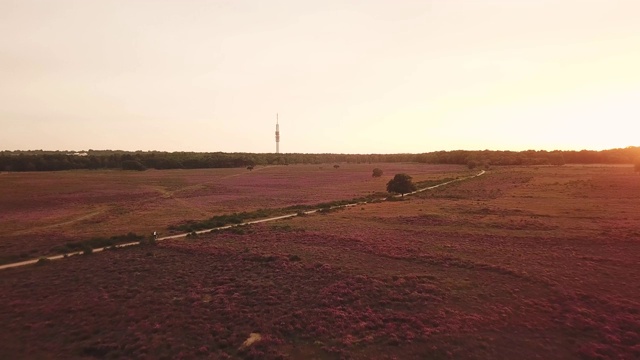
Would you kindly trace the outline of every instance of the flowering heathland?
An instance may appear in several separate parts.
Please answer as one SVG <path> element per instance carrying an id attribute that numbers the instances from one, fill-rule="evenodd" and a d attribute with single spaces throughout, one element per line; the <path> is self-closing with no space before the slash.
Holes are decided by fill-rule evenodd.
<path id="1" fill-rule="evenodd" d="M 0 192 L 0 244 L 3 248 L 0 254 L 0 263 L 12 262 L 25 258 L 32 258 L 55 252 L 54 248 L 96 237 L 106 238 L 131 232 L 146 235 L 189 220 L 202 220 L 221 215 L 261 209 L 283 208 L 295 205 L 307 205 L 356 198 L 384 190 L 385 177 L 371 178 L 372 164 L 344 164 L 338 172 L 330 166 L 304 165 L 257 167 L 251 172 L 244 169 L 218 169 L 149 171 L 141 172 L 111 171 L 73 171 L 26 173 L 5 173 L 0 178 L 0 188 L 7 190 Z M 405 171 L 423 180 L 468 173 L 460 165 L 395 164 L 375 164 L 389 172 Z"/>
<path id="2" fill-rule="evenodd" d="M 640 188 L 636 175 L 616 168 L 504 168 L 473 180 L 420 195 L 401 202 L 380 203 L 207 234 L 180 240 L 45 263 L 37 266 L 0 271 L 0 358 L 86 358 L 339 359 L 513 359 L 632 359 L 640 357 L 640 288 L 635 280 L 640 276 L 637 259 L 640 254 L 639 214 L 634 211 Z"/>

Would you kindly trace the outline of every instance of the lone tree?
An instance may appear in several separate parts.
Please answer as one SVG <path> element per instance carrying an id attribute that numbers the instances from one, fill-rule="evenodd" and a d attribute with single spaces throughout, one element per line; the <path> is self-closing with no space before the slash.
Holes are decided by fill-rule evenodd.
<path id="1" fill-rule="evenodd" d="M 387 191 L 391 193 L 400 193 L 403 198 L 405 193 L 408 193 L 416 190 L 416 185 L 412 181 L 412 177 L 405 173 L 395 174 L 394 178 L 390 180 L 387 184 Z"/>
<path id="2" fill-rule="evenodd" d="M 383 174 L 383 170 L 382 170 L 379 168 L 374 168 L 373 171 L 372 177 L 381 177 Z"/>
<path id="3" fill-rule="evenodd" d="M 332 166 L 336 169 L 338 169 L 340 166 L 336 164 L 337 165 Z"/>

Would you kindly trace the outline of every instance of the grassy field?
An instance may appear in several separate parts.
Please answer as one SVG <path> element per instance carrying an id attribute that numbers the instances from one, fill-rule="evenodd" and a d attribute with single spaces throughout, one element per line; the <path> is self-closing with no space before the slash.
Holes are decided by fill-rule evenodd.
<path id="1" fill-rule="evenodd" d="M 630 167 L 542 167 L 497 168 L 480 177 L 416 195 L 402 201 L 378 203 L 208 234 L 182 240 L 82 256 L 0 272 L 0 358 L 125 358 L 306 359 L 640 359 L 640 214 L 636 211 L 640 193 L 640 179 Z M 449 177 L 453 169 L 443 169 L 415 177 Z M 262 338 L 249 346 L 242 345 L 251 335 Z M 365 185 L 351 185 L 364 192 Z"/>
<path id="2" fill-rule="evenodd" d="M 299 204 L 306 205 L 353 198 L 385 190 L 385 184 L 397 172 L 411 173 L 417 181 L 444 176 L 462 176 L 470 172 L 459 166 L 438 166 L 414 164 L 342 164 L 335 170 L 332 165 L 306 165 L 258 167 L 251 171 L 244 169 L 175 170 L 135 172 L 119 171 L 81 171 L 14 173 L 0 173 L 0 249 L 0 264 L 52 253 L 54 247 L 95 237 L 108 237 L 131 232 L 144 235 L 157 231 L 161 234 L 167 234 L 167 227 L 189 220 L 201 220 L 217 215 L 268 208 L 280 208 Z M 373 167 L 381 167 L 386 173 L 377 179 L 371 176 Z"/>

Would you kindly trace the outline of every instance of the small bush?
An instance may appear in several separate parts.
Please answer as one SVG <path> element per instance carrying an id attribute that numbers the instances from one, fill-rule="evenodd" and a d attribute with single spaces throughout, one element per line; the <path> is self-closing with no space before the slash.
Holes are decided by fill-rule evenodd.
<path id="1" fill-rule="evenodd" d="M 387 191 L 390 193 L 398 193 L 404 196 L 404 194 L 409 193 L 417 189 L 416 185 L 412 181 L 412 177 L 404 173 L 400 173 L 395 175 L 393 179 L 390 180 L 387 184 Z"/>
<path id="2" fill-rule="evenodd" d="M 271 226 L 271 229 L 277 231 L 291 231 L 294 229 L 288 224 L 275 224 Z"/>
<path id="3" fill-rule="evenodd" d="M 299 256 L 295 255 L 289 255 L 289 258 L 288 256 L 289 261 L 301 261 L 301 258 Z"/>
<path id="4" fill-rule="evenodd" d="M 230 227 L 229 231 L 234 234 L 239 235 L 245 235 L 245 229 L 242 229 L 244 228 L 239 226 L 235 226 L 231 228 Z"/>
<path id="5" fill-rule="evenodd" d="M 387 201 L 394 202 L 398 201 L 402 201 L 409 200 L 402 197 L 396 197 L 392 196 L 387 198 Z"/>
<path id="6" fill-rule="evenodd" d="M 323 208 L 319 210 L 318 213 L 323 214 L 327 214 L 333 212 L 337 211 L 335 210 L 337 209 L 327 208 Z"/>
<path id="7" fill-rule="evenodd" d="M 248 257 L 248 260 L 252 261 L 261 262 L 272 262 L 277 261 L 278 257 L 274 255 L 269 255 L 255 254 Z"/>
<path id="8" fill-rule="evenodd" d="M 36 263 L 36 265 L 41 266 L 47 264 L 51 261 L 50 259 L 45 257 L 41 257 Z"/>

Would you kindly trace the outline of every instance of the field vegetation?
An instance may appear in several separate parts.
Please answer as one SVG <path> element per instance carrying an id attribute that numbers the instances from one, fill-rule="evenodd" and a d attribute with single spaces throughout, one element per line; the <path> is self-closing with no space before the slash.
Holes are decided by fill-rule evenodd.
<path id="1" fill-rule="evenodd" d="M 395 164 L 378 164 L 389 174 L 378 178 L 371 178 L 372 165 L 344 164 L 339 170 L 329 166 L 302 165 L 257 167 L 253 171 L 234 169 L 173 170 L 134 172 L 112 170 L 14 173 L 0 174 L 0 188 L 7 190 L 0 193 L 0 264 L 61 252 L 77 245 L 95 245 L 113 241 L 113 237 L 126 241 L 127 234 L 146 237 L 156 230 L 161 236 L 176 232 L 186 232 L 284 212 L 296 212 L 313 206 L 339 202 L 356 198 L 366 198 L 385 190 L 385 183 L 397 172 L 408 172 L 420 180 L 435 180 L 443 176 L 452 177 L 470 174 L 465 168 L 455 165 Z"/>
<path id="2" fill-rule="evenodd" d="M 0 345 L 0 358 L 146 358 L 285 359 L 636 359 L 640 357 L 640 240 L 638 204 L 640 197 L 640 178 L 629 165 L 623 167 L 581 166 L 496 168 L 479 177 L 410 196 L 401 201 L 376 203 L 210 233 L 184 239 L 50 262 L 0 271 Z M 408 172 L 418 181 L 455 176 L 447 169 L 436 174 Z M 373 181 L 370 169 L 364 169 L 362 182 Z"/>

